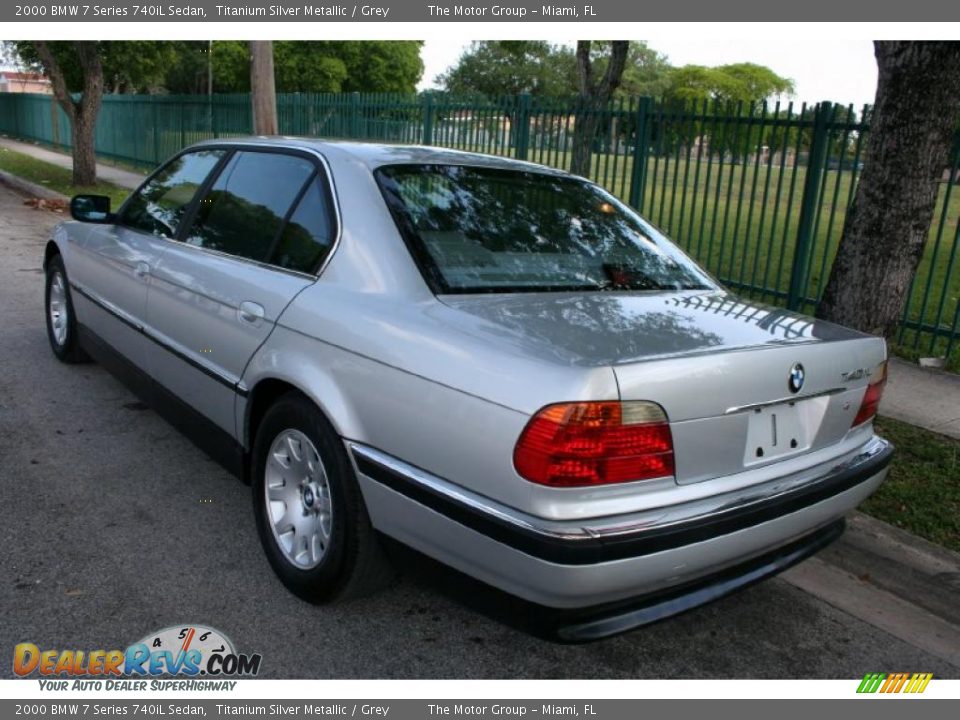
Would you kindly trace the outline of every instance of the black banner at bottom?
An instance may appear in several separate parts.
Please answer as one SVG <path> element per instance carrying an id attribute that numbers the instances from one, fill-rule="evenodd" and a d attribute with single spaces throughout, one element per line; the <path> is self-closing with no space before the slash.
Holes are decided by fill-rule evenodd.
<path id="1" fill-rule="evenodd" d="M 81 699 L 0 700 L 0 718 L 33 717 L 101 718 L 105 717 L 146 718 L 200 717 L 209 718 L 261 717 L 282 718 L 354 718 L 360 720 L 427 720 L 431 718 L 465 718 L 491 720 L 514 720 L 518 718 L 577 718 L 581 720 L 653 720 L 661 718 L 691 718 L 716 720 L 775 717 L 779 720 L 808 720 L 812 717 L 832 716 L 876 720 L 900 720 L 907 711 L 911 720 L 938 719 L 956 715 L 960 701 L 943 699 L 892 697 L 888 699 L 874 697 L 822 700 L 727 699 L 715 700 L 620 699 L 616 700 L 518 700 L 514 699 L 436 700 L 365 700 L 335 699 L 240 700 L 198 699 L 194 700 L 85 698 Z M 903 705 L 905 701 L 911 704 L 909 711 Z"/>

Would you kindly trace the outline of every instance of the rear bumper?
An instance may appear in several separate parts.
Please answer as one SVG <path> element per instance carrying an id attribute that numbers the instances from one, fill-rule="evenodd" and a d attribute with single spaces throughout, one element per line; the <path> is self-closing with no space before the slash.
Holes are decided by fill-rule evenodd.
<path id="1" fill-rule="evenodd" d="M 542 628 L 544 633 L 566 642 L 586 642 L 621 633 L 670 617 L 718 599 L 780 573 L 823 549 L 841 536 L 845 526 L 845 520 L 840 519 L 786 545 L 737 565 L 690 582 L 620 602 L 553 614 Z"/>
<path id="2" fill-rule="evenodd" d="M 527 600 L 554 608 L 586 608 L 613 603 L 702 581 L 781 549 L 835 523 L 875 490 L 884 479 L 893 449 L 887 441 L 874 436 L 855 453 L 837 464 L 692 503 L 626 516 L 559 522 L 547 521 L 517 512 L 365 446 L 349 443 L 373 525 L 380 531 L 470 575 Z M 783 568 L 760 562 L 771 569 L 763 577 Z M 716 594 L 698 593 L 704 603 Z M 689 599 L 672 605 L 686 610 Z M 756 574 L 752 566 L 744 573 Z"/>

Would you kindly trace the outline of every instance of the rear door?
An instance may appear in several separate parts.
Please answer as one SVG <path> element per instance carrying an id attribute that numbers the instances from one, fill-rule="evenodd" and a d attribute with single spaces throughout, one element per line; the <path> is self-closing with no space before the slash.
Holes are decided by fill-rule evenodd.
<path id="1" fill-rule="evenodd" d="M 235 437 L 234 407 L 239 380 L 249 359 L 267 338 L 280 314 L 296 294 L 315 281 L 314 273 L 335 237 L 332 204 L 323 170 L 317 159 L 307 154 L 248 148 L 235 150 L 197 205 L 186 229 L 164 253 L 155 270 L 148 299 L 147 322 L 151 333 L 166 349 L 150 356 L 150 368 L 156 381 Z"/>

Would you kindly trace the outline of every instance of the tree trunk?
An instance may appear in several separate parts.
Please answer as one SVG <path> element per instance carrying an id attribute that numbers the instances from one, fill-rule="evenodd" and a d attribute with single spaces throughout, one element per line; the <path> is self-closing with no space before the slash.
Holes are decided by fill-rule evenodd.
<path id="1" fill-rule="evenodd" d="M 588 99 L 583 99 L 580 103 L 576 111 L 571 153 L 571 173 L 589 178 L 592 164 L 592 147 L 601 118 L 600 111 L 602 107 Z"/>
<path id="2" fill-rule="evenodd" d="M 75 185 L 93 185 L 96 181 L 95 135 L 96 122 L 101 106 L 104 87 L 104 79 L 98 44 L 94 42 L 77 42 L 76 46 L 84 76 L 84 89 L 73 124 L 74 147 L 73 156 L 74 161 L 73 180 Z"/>
<path id="3" fill-rule="evenodd" d="M 578 78 L 580 89 L 580 103 L 576 114 L 572 147 L 570 173 L 588 177 L 591 169 L 592 145 L 602 118 L 602 111 L 620 84 L 625 68 L 629 45 L 629 41 L 612 41 L 611 46 L 611 53 L 606 70 L 599 84 L 594 79 L 592 62 L 590 58 L 591 41 L 578 41 L 576 54 L 578 67 Z"/>
<path id="4" fill-rule="evenodd" d="M 273 46 L 271 41 L 250 41 L 251 65 L 251 92 L 253 116 L 254 133 L 260 135 L 278 135 L 278 129 L 273 56 Z"/>
<path id="5" fill-rule="evenodd" d="M 103 72 L 98 43 L 94 41 L 75 41 L 74 47 L 83 75 L 83 91 L 79 101 L 75 100 L 67 87 L 63 73 L 48 44 L 39 40 L 36 44 L 37 52 L 48 74 L 55 97 L 70 120 L 71 128 L 73 167 L 72 184 L 76 186 L 90 186 L 96 183 L 95 131 L 97 118 L 101 105 L 104 83 Z"/>
<path id="6" fill-rule="evenodd" d="M 866 150 L 867 159 L 843 229 L 840 245 L 817 313 L 818 317 L 889 338 L 895 331 L 926 244 L 941 179 L 960 114 L 960 42 L 875 42 L 879 76 L 875 105 Z"/>
<path id="7" fill-rule="evenodd" d="M 96 182 L 95 126 L 96 112 L 92 113 L 81 110 L 75 116 L 71 126 L 73 165 L 73 174 L 72 181 L 74 186 L 93 186 Z"/>

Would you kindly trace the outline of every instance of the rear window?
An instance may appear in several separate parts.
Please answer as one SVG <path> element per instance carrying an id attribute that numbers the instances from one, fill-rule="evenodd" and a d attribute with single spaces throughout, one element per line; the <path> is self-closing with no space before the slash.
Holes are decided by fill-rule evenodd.
<path id="1" fill-rule="evenodd" d="M 714 287 L 706 275 L 656 231 L 606 192 L 587 182 L 575 178 L 520 171 L 449 165 L 398 165 L 379 168 L 375 173 L 391 212 L 434 292 L 453 293 L 587 290 L 672 290 Z"/>

